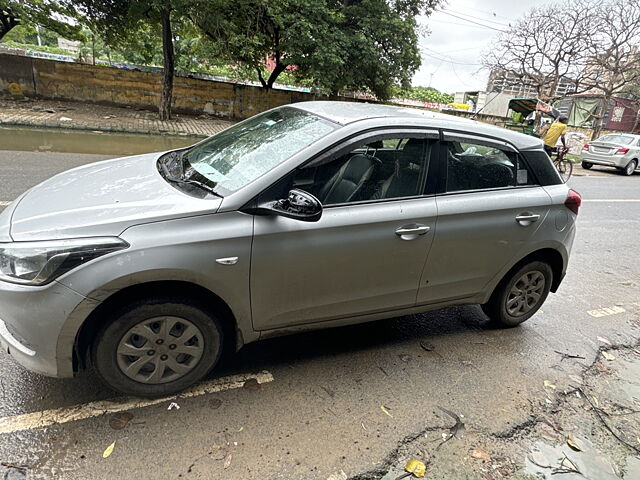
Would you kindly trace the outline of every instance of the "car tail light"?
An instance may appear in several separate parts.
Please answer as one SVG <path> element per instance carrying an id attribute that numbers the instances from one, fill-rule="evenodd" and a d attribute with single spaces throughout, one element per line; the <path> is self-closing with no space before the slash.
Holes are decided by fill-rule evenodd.
<path id="1" fill-rule="evenodd" d="M 568 193 L 567 197 L 564 203 L 565 206 L 575 214 L 577 215 L 579 211 L 579 207 L 581 206 L 581 196 L 576 190 L 570 189 Z"/>
<path id="2" fill-rule="evenodd" d="M 628 153 L 629 152 L 629 148 L 619 148 L 615 153 L 615 155 L 624 155 Z"/>
<path id="3" fill-rule="evenodd" d="M 588 144 L 584 144 L 583 149 L 584 151 L 588 151 L 589 149 L 589 144 L 587 143 Z"/>

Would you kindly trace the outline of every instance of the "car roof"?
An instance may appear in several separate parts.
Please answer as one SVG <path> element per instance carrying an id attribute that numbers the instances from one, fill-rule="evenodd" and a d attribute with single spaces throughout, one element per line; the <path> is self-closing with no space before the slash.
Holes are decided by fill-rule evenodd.
<path id="1" fill-rule="evenodd" d="M 355 102 L 333 101 L 308 101 L 288 105 L 322 117 L 342 125 L 346 125 L 365 120 L 386 118 L 405 119 L 423 126 L 438 128 L 445 126 L 442 122 L 446 122 L 446 127 L 463 130 L 472 133 L 482 134 L 503 139 L 520 148 L 530 148 L 539 147 L 543 144 L 538 138 L 492 125 L 461 117 L 425 110 L 390 105 Z"/>

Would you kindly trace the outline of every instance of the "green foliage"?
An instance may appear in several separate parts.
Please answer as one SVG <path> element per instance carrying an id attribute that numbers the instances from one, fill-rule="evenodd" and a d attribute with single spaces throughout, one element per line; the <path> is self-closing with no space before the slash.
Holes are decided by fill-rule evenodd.
<path id="1" fill-rule="evenodd" d="M 41 26 L 65 38 L 77 40 L 81 39 L 80 27 L 72 21 L 77 16 L 75 11 L 68 3 L 51 0 L 0 0 L 0 40 L 13 29 L 19 25 Z"/>
<path id="2" fill-rule="evenodd" d="M 444 93 L 432 87 L 423 87 L 420 86 L 416 87 L 412 87 L 407 89 L 397 88 L 397 87 L 393 89 L 393 96 L 397 98 L 404 98 L 426 102 L 447 104 L 454 101 L 454 96 L 451 94 Z"/>
<path id="3" fill-rule="evenodd" d="M 210 40 L 212 53 L 217 57 L 252 68 L 265 87 L 270 88 L 281 73 L 289 68 L 290 73 L 319 87 L 334 93 L 341 89 L 369 90 L 381 99 L 390 97 L 393 84 L 409 85 L 410 78 L 420 64 L 416 16 L 420 12 L 429 13 L 441 0 L 193 0 L 186 3 L 187 14 Z M 274 69 L 269 73 L 266 68 L 268 58 L 274 63 Z"/>

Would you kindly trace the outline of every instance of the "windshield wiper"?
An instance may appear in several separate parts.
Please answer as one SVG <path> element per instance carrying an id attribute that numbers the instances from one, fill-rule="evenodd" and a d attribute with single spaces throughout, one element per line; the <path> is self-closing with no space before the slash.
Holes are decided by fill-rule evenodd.
<path id="1" fill-rule="evenodd" d="M 168 168 L 165 162 L 160 162 L 161 167 L 164 173 L 165 178 L 170 182 L 178 184 L 186 184 L 196 186 L 218 197 L 223 198 L 223 196 L 216 192 L 214 188 L 202 182 L 188 178 L 179 178 L 173 177 L 170 173 Z"/>

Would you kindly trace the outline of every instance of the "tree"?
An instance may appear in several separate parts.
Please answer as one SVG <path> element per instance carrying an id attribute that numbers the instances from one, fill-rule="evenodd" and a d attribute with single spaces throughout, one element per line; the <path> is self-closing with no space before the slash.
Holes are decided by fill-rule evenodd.
<path id="1" fill-rule="evenodd" d="M 568 2 L 531 9 L 508 30 L 502 33 L 483 56 L 483 66 L 500 74 L 508 74 L 535 88 L 538 97 L 548 102 L 557 98 L 557 87 L 562 79 L 571 78 L 577 86 L 591 40 L 596 12 L 596 4 L 591 0 L 573 0 Z"/>
<path id="2" fill-rule="evenodd" d="M 251 66 L 265 90 L 272 88 L 279 75 L 287 69 L 298 77 L 311 80 L 313 84 L 334 93 L 345 88 L 369 90 L 382 99 L 389 98 L 391 86 L 397 83 L 408 85 L 411 76 L 420 64 L 416 16 L 421 12 L 428 14 L 441 0 L 236 0 L 192 0 L 187 14 L 210 40 L 219 56 L 226 58 L 231 62 Z M 273 63 L 270 72 L 265 71 L 268 63 Z"/>
<path id="3" fill-rule="evenodd" d="M 122 47 L 135 38 L 138 32 L 147 28 L 159 28 L 161 33 L 163 56 L 163 77 L 159 109 L 159 116 L 161 120 L 167 120 L 171 118 L 171 108 L 173 85 L 173 78 L 175 74 L 175 57 L 172 25 L 173 17 L 181 4 L 179 0 L 172 1 L 152 0 L 73 0 L 71 3 L 78 7 L 92 31 L 97 31 L 110 46 L 117 47 Z"/>
<path id="4" fill-rule="evenodd" d="M 15 27 L 25 23 L 42 26 L 52 31 L 65 38 L 72 39 L 81 39 L 80 27 L 64 20 L 70 20 L 75 17 L 75 11 L 66 4 L 59 2 L 47 0 L 0 0 L 0 40 Z"/>
<path id="5" fill-rule="evenodd" d="M 639 51 L 640 39 L 640 0 L 612 0 L 606 4 L 602 4 L 598 6 L 592 29 L 592 36 L 587 53 L 587 59 L 583 74 L 580 80 L 582 88 L 595 93 L 600 93 L 602 97 L 599 108 L 595 116 L 593 138 L 597 138 L 603 129 L 604 121 L 612 99 L 615 94 L 631 91 L 640 83 Z"/>

